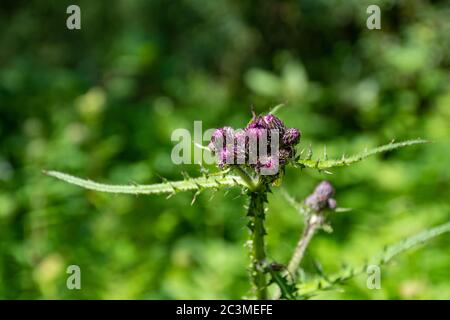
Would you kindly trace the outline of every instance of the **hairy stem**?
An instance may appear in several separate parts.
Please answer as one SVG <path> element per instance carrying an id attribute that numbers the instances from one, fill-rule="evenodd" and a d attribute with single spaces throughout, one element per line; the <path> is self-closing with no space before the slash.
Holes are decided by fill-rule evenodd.
<path id="1" fill-rule="evenodd" d="M 320 228 L 324 221 L 324 216 L 317 214 L 313 214 L 307 218 L 306 221 L 305 227 L 287 267 L 287 275 L 289 278 L 291 283 L 296 283 L 296 274 L 302 260 L 307 247 L 312 239 L 317 230 Z M 274 299 L 280 299 L 281 295 L 281 291 L 278 287 L 274 295 Z"/>
<path id="2" fill-rule="evenodd" d="M 250 202 L 248 210 L 248 217 L 250 218 L 249 227 L 251 234 L 251 277 L 255 293 L 256 299 L 267 299 L 267 283 L 266 274 L 264 268 L 265 259 L 266 259 L 264 238 L 265 234 L 264 221 L 265 217 L 264 204 L 266 201 L 266 192 L 250 192 Z"/>
<path id="3" fill-rule="evenodd" d="M 295 281 L 296 273 L 298 269 L 307 247 L 314 235 L 317 230 L 323 222 L 323 217 L 320 215 L 313 214 L 307 220 L 305 228 L 299 240 L 289 263 L 287 269 L 291 275 L 293 279 L 291 280 Z"/>

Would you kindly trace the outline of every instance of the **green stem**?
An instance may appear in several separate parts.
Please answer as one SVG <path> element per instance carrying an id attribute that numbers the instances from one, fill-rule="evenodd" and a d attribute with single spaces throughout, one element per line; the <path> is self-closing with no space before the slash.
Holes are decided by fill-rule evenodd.
<path id="1" fill-rule="evenodd" d="M 257 188 L 257 186 L 254 181 L 245 170 L 238 166 L 234 166 L 235 171 L 240 177 L 250 191 L 255 191 Z"/>
<path id="2" fill-rule="evenodd" d="M 251 276 L 256 298 L 260 300 L 267 299 L 267 283 L 266 274 L 264 269 L 264 265 L 266 257 L 264 239 L 265 234 L 264 221 L 265 216 L 264 203 L 266 200 L 266 192 L 250 192 L 250 202 L 248 210 L 248 215 L 250 219 L 249 228 L 251 232 Z"/>

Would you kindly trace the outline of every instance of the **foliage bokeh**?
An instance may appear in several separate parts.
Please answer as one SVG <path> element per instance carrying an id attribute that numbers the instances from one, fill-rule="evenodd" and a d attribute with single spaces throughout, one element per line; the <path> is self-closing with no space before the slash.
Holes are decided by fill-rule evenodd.
<path id="1" fill-rule="evenodd" d="M 194 176 L 200 173 L 197 165 L 176 166 L 171 162 L 171 132 L 177 128 L 193 129 L 193 120 L 203 120 L 203 129 L 228 125 L 242 127 L 250 118 L 250 106 L 260 113 L 282 102 L 287 104 L 278 115 L 290 126 L 302 129 L 301 149 L 311 145 L 316 155 L 322 154 L 325 144 L 329 157 L 337 157 L 391 141 L 422 137 L 434 142 L 373 158 L 349 168 L 336 169 L 331 177 L 309 170 L 288 169 L 283 186 L 298 199 L 303 199 L 320 179 L 327 178 L 336 186 L 338 204 L 354 210 L 332 216 L 333 234 L 319 233 L 310 245 L 303 266 L 307 275 L 314 272 L 314 260 L 320 261 L 325 272 L 337 271 L 342 263 L 361 264 L 385 245 L 448 220 L 450 209 L 450 74 L 450 7 L 447 1 L 349 1 L 325 0 L 280 1 L 185 0 L 169 1 L 2 1 L 0 8 L 0 212 L 0 298 L 25 299 L 119 298 L 123 299 L 240 298 L 248 295 L 245 204 L 238 190 L 204 193 L 191 205 L 192 194 L 180 194 L 173 197 L 118 196 L 86 191 L 42 176 L 41 169 L 55 169 L 109 183 L 156 183 L 160 178 L 179 179 L 183 170 Z M 317 297 L 327 299 L 442 299 L 450 297 L 448 237 L 435 240 L 427 247 L 404 255 L 383 270 L 381 290 L 368 290 L 364 276 L 357 277 L 340 291 L 330 291 Z M 286 263 L 299 236 L 303 220 L 275 189 L 270 197 L 267 245 L 270 258 Z M 72 31 L 65 27 L 67 5 L 77 3 L 82 9 L 82 30 Z M 82 269 L 82 290 L 66 289 L 66 268 L 73 263 Z M 366 29 L 367 5 L 378 4 L 382 12 L 382 30 Z"/>

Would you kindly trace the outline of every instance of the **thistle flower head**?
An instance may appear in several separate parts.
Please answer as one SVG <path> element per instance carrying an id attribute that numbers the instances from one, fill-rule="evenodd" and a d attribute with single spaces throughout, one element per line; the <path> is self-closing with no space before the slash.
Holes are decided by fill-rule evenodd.
<path id="1" fill-rule="evenodd" d="M 215 130 L 208 146 L 211 151 L 218 156 L 217 163 L 219 167 L 223 168 L 230 164 L 244 165 L 248 168 L 252 168 L 258 173 L 264 175 L 263 170 L 276 173 L 269 173 L 269 175 L 278 174 L 279 167 L 287 164 L 295 155 L 295 151 L 294 146 L 300 141 L 300 130 L 293 128 L 287 129 L 282 120 L 272 114 L 262 115 L 258 116 L 254 114 L 252 119 L 243 130 L 235 130 L 229 127 L 220 128 Z M 273 139 L 278 143 L 274 145 Z M 232 143 L 230 149 L 230 138 Z M 272 130 L 276 130 L 275 134 Z"/>
<path id="2" fill-rule="evenodd" d="M 332 198 L 335 192 L 333 187 L 330 182 L 326 181 L 322 181 L 315 189 L 313 193 L 306 198 L 305 204 L 310 207 L 315 211 L 319 212 L 327 208 L 331 209 L 335 209 L 337 205 L 336 200 Z"/>

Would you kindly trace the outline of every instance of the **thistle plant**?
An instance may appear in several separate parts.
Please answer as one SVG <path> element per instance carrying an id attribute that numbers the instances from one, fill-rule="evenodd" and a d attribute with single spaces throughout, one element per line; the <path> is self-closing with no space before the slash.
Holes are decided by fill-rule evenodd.
<path id="1" fill-rule="evenodd" d="M 250 238 L 247 243 L 250 250 L 250 264 L 249 271 L 254 299 L 301 299 L 308 298 L 320 292 L 334 287 L 365 271 L 367 266 L 356 268 L 348 268 L 335 275 L 325 276 L 319 270 L 317 278 L 310 282 L 304 282 L 298 277 L 303 256 L 314 235 L 320 230 L 332 232 L 327 217 L 336 212 L 347 210 L 339 207 L 334 187 L 327 181 L 320 182 L 312 193 L 302 202 L 296 201 L 285 189 L 280 188 L 287 201 L 295 207 L 305 218 L 305 227 L 287 265 L 267 259 L 265 240 L 266 234 L 265 221 L 267 211 L 268 193 L 281 186 L 286 167 L 291 166 L 300 169 L 311 169 L 326 173 L 335 168 L 352 165 L 370 156 L 408 146 L 425 143 L 422 139 L 394 142 L 348 157 L 343 156 L 338 159 L 328 159 L 326 154 L 321 158 L 314 159 L 310 148 L 306 155 L 297 149 L 302 136 L 299 129 L 286 127 L 283 121 L 275 116 L 275 109 L 268 114 L 258 115 L 254 114 L 248 124 L 242 129 L 223 127 L 215 130 L 208 145 L 208 149 L 216 156 L 218 172 L 212 173 L 203 170 L 202 175 L 196 178 L 186 177 L 179 181 L 164 181 L 158 184 L 146 185 L 111 185 L 99 183 L 56 171 L 44 171 L 47 175 L 84 188 L 102 192 L 132 194 L 166 194 L 170 196 L 180 192 L 194 191 L 194 201 L 205 189 L 221 189 L 227 187 L 238 187 L 248 198 L 247 213 Z M 407 239 L 399 244 L 386 248 L 374 262 L 381 265 L 388 262 L 398 254 L 418 244 L 450 231 L 450 222 Z M 268 287 L 273 284 L 277 287 L 272 297 L 268 295 Z"/>

